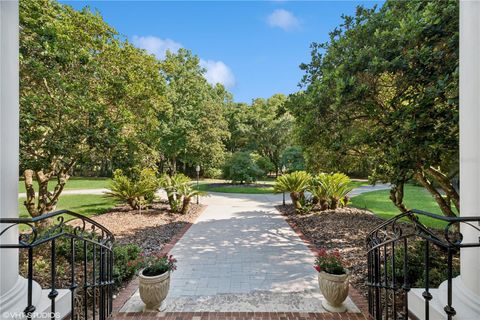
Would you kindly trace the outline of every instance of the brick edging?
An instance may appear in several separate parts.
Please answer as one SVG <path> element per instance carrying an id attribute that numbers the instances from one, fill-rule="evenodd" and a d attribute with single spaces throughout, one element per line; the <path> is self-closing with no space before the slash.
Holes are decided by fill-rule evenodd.
<path id="1" fill-rule="evenodd" d="M 319 251 L 319 247 L 318 249 L 303 232 L 300 227 L 285 214 L 280 210 L 276 206 L 275 208 L 299 237 L 314 254 L 317 255 Z M 366 298 L 354 287 L 350 283 L 349 290 L 349 295 L 352 300 L 355 304 L 360 310 L 363 315 L 366 319 L 369 319 L 368 302 Z"/>
<path id="2" fill-rule="evenodd" d="M 118 313 L 120 310 L 131 297 L 135 292 L 138 287 L 139 283 L 138 276 L 134 276 L 134 278 L 130 280 L 125 288 L 120 291 L 117 295 L 112 304 L 114 313 Z M 169 253 L 175 245 L 185 234 L 189 229 L 196 221 L 201 214 L 203 213 L 207 206 L 203 205 L 200 209 L 199 213 L 192 222 L 187 222 L 187 224 L 181 228 L 181 230 L 174 235 L 168 242 L 167 241 L 157 253 L 161 255 L 165 255 Z"/>

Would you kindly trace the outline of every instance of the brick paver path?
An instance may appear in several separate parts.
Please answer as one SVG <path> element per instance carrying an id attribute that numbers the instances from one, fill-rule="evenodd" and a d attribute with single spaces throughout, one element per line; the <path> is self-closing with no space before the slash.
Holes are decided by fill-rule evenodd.
<path id="1" fill-rule="evenodd" d="M 274 206 L 281 203 L 281 195 L 261 195 L 215 194 L 201 201 L 209 205 L 197 221 L 177 243 L 171 252 L 178 260 L 178 269 L 172 275 L 170 293 L 165 302 L 166 311 L 171 312 L 300 312 L 320 313 L 325 312 L 321 305 L 322 296 L 318 288 L 317 275 L 312 266 L 315 258 L 312 252 L 287 223 Z M 137 291 L 121 310 L 121 312 L 140 312 L 143 306 Z M 351 312 L 359 312 L 349 297 L 346 304 Z"/>

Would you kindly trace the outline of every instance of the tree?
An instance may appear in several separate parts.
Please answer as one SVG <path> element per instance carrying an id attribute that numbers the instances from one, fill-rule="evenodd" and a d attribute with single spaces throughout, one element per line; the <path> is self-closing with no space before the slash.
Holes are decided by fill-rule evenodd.
<path id="1" fill-rule="evenodd" d="M 27 193 L 26 207 L 32 216 L 38 216 L 54 209 L 71 172 L 77 166 L 104 167 L 113 172 L 115 157 L 121 152 L 123 159 L 133 159 L 141 150 L 143 159 L 150 155 L 151 145 L 141 141 L 155 141 L 150 135 L 150 128 L 156 126 L 156 115 L 168 107 L 164 99 L 165 81 L 158 73 L 159 66 L 156 59 L 118 39 L 115 30 L 106 24 L 98 13 L 93 13 L 87 9 L 77 11 L 68 6 L 47 0 L 37 1 L 23 1 L 20 5 L 21 43 L 20 50 L 20 146 L 21 170 L 24 176 Z M 49 190 L 48 183 L 55 176 L 57 181 L 54 190 Z M 38 200 L 33 186 L 34 179 L 38 184 Z"/>
<path id="2" fill-rule="evenodd" d="M 250 183 L 254 182 L 265 174 L 265 172 L 261 170 L 252 157 L 250 153 L 246 152 L 236 152 L 227 160 L 224 166 L 223 173 L 224 171 L 224 177 L 232 181 L 232 183 Z"/>
<path id="3" fill-rule="evenodd" d="M 291 97 L 288 108 L 296 118 L 297 132 L 302 146 L 309 155 L 306 162 L 312 161 L 312 150 L 323 152 L 340 163 L 348 159 L 363 158 L 372 169 L 371 179 L 392 182 L 391 199 L 401 211 L 408 210 L 403 203 L 403 185 L 413 177 L 432 194 L 445 216 L 455 216 L 454 206 L 459 211 L 459 196 L 449 179 L 458 172 L 458 4 L 454 1 L 438 2 L 422 1 L 397 2 L 388 0 L 380 10 L 358 7 L 355 17 L 346 16 L 342 25 L 331 33 L 329 42 L 321 44 L 312 44 L 311 62 L 300 67 L 306 72 L 302 80 L 305 90 Z M 447 195 L 442 197 L 434 183 Z M 322 154 L 317 154 L 317 159 L 325 159 Z"/>
<path id="4" fill-rule="evenodd" d="M 176 54 L 167 52 L 165 60 L 161 62 L 161 72 L 168 84 L 167 93 L 167 98 L 173 112 L 161 118 L 159 129 L 160 138 L 159 147 L 165 158 L 172 173 L 177 172 L 177 162 L 183 163 L 185 170 L 188 165 L 193 166 L 203 163 L 203 167 L 219 167 L 224 159 L 224 141 L 228 138 L 229 134 L 226 121 L 223 116 L 223 107 L 231 98 L 222 85 L 210 86 L 204 77 L 205 70 L 200 67 L 198 57 L 192 55 L 190 51 L 181 48 Z"/>
<path id="5" fill-rule="evenodd" d="M 275 172 L 277 175 L 281 166 L 280 161 L 282 152 L 291 142 L 292 133 L 291 129 L 293 125 L 293 117 L 288 113 L 284 112 L 283 106 L 287 100 L 286 96 L 282 94 L 276 94 L 266 100 L 262 99 L 255 99 L 252 104 L 251 109 L 251 120 L 250 118 L 251 133 L 248 148 L 257 152 L 261 155 L 268 158 L 275 165 Z"/>
<path id="6" fill-rule="evenodd" d="M 286 170 L 291 172 L 294 171 L 301 171 L 305 170 L 305 161 L 303 156 L 303 152 L 301 148 L 302 147 L 294 146 L 290 146 L 292 147 L 288 147 L 284 150 L 283 151 L 281 155 L 281 164 L 283 167 L 284 165 Z"/>

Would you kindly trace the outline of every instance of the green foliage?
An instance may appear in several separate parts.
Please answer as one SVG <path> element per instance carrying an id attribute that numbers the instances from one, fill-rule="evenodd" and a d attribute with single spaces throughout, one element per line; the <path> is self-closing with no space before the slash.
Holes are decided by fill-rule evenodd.
<path id="1" fill-rule="evenodd" d="M 408 247 L 408 280 L 412 285 L 412 287 L 424 287 L 425 283 L 425 253 L 425 245 L 424 241 L 415 240 Z M 435 288 L 448 278 L 447 255 L 446 251 L 434 245 L 430 245 L 430 251 L 429 286 Z M 394 274 L 397 283 L 403 283 L 404 281 L 403 275 L 404 275 L 403 265 L 404 261 L 404 252 L 403 247 L 395 249 L 395 267 Z M 459 276 L 460 272 L 459 259 L 453 259 L 453 277 Z M 390 278 L 392 275 L 392 266 L 390 262 L 387 267 L 387 273 Z"/>
<path id="2" fill-rule="evenodd" d="M 252 154 L 251 155 L 252 159 L 259 169 L 264 172 L 264 176 L 269 173 L 276 170 L 275 165 L 271 162 L 269 158 L 260 155 L 255 153 L 254 153 Z"/>
<path id="3" fill-rule="evenodd" d="M 229 136 L 226 120 L 223 116 L 223 106 L 231 101 L 230 94 L 220 85 L 213 86 L 208 84 L 204 76 L 205 69 L 201 68 L 199 58 L 186 49 L 181 49 L 176 53 L 167 52 L 165 59 L 161 62 L 160 71 L 164 78 L 168 79 L 166 98 L 172 107 L 172 112 L 162 115 L 160 125 L 158 129 L 160 149 L 164 155 L 167 161 L 166 165 L 170 168 L 172 174 L 177 172 L 177 162 L 183 163 L 184 167 L 200 164 L 204 167 L 218 167 L 224 162 L 224 142 Z"/>
<path id="4" fill-rule="evenodd" d="M 114 256 L 114 261 L 113 276 L 116 286 L 120 285 L 131 278 L 138 271 L 137 267 L 134 262 L 138 259 L 141 251 L 140 247 L 134 244 L 127 244 L 123 245 L 116 245 L 113 250 Z"/>
<path id="5" fill-rule="evenodd" d="M 314 268 L 319 272 L 323 271 L 330 274 L 340 275 L 346 273 L 339 251 L 337 250 L 331 252 L 327 252 L 323 247 L 319 252 L 316 259 L 314 264 Z"/>
<path id="6" fill-rule="evenodd" d="M 246 152 L 237 152 L 231 155 L 231 156 L 226 162 L 223 170 L 225 178 L 232 181 L 232 183 L 250 183 L 254 182 L 265 174 L 259 167 L 255 162 L 250 153 Z"/>
<path id="7" fill-rule="evenodd" d="M 176 270 L 176 264 L 177 260 L 171 255 L 170 256 L 164 255 L 151 255 L 147 256 L 141 255 L 141 257 L 135 261 L 134 261 L 133 265 L 138 269 L 143 269 L 142 274 L 146 276 L 155 276 L 160 275 L 166 272 Z"/>
<path id="8" fill-rule="evenodd" d="M 152 202 L 154 200 L 155 194 L 160 184 L 153 169 L 145 168 L 139 171 L 137 176 L 130 178 L 124 175 L 122 170 L 118 169 L 114 172 L 114 176 L 110 186 L 110 191 L 106 192 L 107 196 L 112 197 L 120 201 L 126 202 L 132 209 L 137 210 L 141 209 L 145 205 Z"/>
<path id="9" fill-rule="evenodd" d="M 203 176 L 207 178 L 215 179 L 219 179 L 222 178 L 223 174 L 222 169 L 218 168 L 213 168 L 211 167 L 206 169 L 205 168 Z"/>
<path id="10" fill-rule="evenodd" d="M 288 147 L 284 150 L 283 151 L 281 155 L 281 165 L 285 167 L 288 172 L 305 170 L 305 161 L 301 147 L 295 146 L 290 146 L 292 147 Z"/>
<path id="11" fill-rule="evenodd" d="M 458 1 L 388 1 L 379 9 L 358 7 L 355 16 L 345 16 L 342 25 L 332 31 L 328 43 L 312 43 L 311 61 L 301 66 L 305 73 L 302 82 L 304 90 L 290 97 L 287 108 L 295 117 L 295 133 L 305 153 L 310 170 L 354 172 L 361 172 L 364 167 L 372 170 L 371 181 L 385 181 L 394 184 L 392 200 L 402 210 L 407 210 L 402 204 L 403 183 L 415 177 L 432 193 L 444 215 L 454 215 L 452 205 L 458 208 L 459 198 L 449 179 L 458 172 L 458 60 L 458 29 L 459 9 Z M 445 200 L 431 182 L 436 180 L 451 201 Z"/>
<path id="12" fill-rule="evenodd" d="M 178 212 L 185 214 L 187 213 L 191 202 L 191 199 L 196 196 L 205 196 L 206 194 L 204 191 L 196 189 L 191 186 L 191 179 L 184 175 L 179 173 L 172 176 L 166 174 L 161 178 L 160 183 L 161 187 L 166 191 L 170 207 L 171 212 L 177 213 Z"/>
<path id="13" fill-rule="evenodd" d="M 305 206 L 305 191 L 307 191 L 310 185 L 312 178 L 310 174 L 304 171 L 296 171 L 291 173 L 290 173 L 277 177 L 274 186 L 274 192 L 279 193 L 288 192 L 295 207 L 296 211 L 301 211 Z"/>
<path id="14" fill-rule="evenodd" d="M 312 178 L 309 188 L 309 190 L 312 194 L 315 203 L 320 205 L 321 210 L 331 209 L 334 210 L 338 207 L 345 207 L 348 203 L 348 198 L 347 194 L 353 189 L 350 184 L 351 182 L 350 178 L 344 174 L 340 173 L 336 173 L 330 174 L 322 173 Z"/>

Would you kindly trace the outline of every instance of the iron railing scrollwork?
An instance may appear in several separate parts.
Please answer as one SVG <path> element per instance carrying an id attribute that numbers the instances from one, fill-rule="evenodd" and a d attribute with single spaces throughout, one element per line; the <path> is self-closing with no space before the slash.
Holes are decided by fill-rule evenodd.
<path id="1" fill-rule="evenodd" d="M 47 286 L 49 291 L 48 297 L 51 302 L 49 311 L 53 319 L 57 309 L 57 299 L 60 289 L 68 289 L 71 294 L 69 319 L 75 320 L 80 319 L 107 319 L 112 313 L 112 303 L 114 284 L 113 270 L 114 258 L 113 253 L 114 235 L 107 229 L 88 217 L 66 210 L 60 210 L 32 218 L 0 218 L 0 250 L 19 249 L 21 259 L 26 266 L 24 271 L 28 284 L 26 305 L 23 311 L 26 318 L 30 319 L 34 316 L 38 306 L 34 306 L 33 287 L 35 276 L 36 252 L 41 252 L 44 257 L 46 251 L 48 256 L 49 279 L 43 281 L 48 282 Z M 7 243 L 1 237 L 17 225 L 20 231 L 18 241 L 14 243 Z M 58 273 L 60 269 L 64 270 L 66 265 L 59 265 L 59 254 L 61 254 L 69 270 L 64 274 L 60 286 Z"/>
<path id="2" fill-rule="evenodd" d="M 409 319 L 408 293 L 415 286 L 410 277 L 413 268 L 409 270 L 412 262 L 412 247 L 414 243 L 422 246 L 423 257 L 420 257 L 422 271 L 421 280 L 422 295 L 425 305 L 423 319 L 430 320 L 430 303 L 432 299 L 431 288 L 431 265 L 434 261 L 431 254 L 434 250 L 444 258 L 444 265 L 447 284 L 447 291 L 446 304 L 444 308 L 445 318 L 450 320 L 457 313 L 452 303 L 452 280 L 454 276 L 454 260 L 458 262 L 458 256 L 461 248 L 480 247 L 480 241 L 478 235 L 473 242 L 465 243 L 460 230 L 464 228 L 471 228 L 480 235 L 480 217 L 446 217 L 418 210 L 413 210 L 400 214 L 376 227 L 367 237 L 367 256 L 368 274 L 367 278 L 369 314 L 375 320 L 398 319 Z M 419 216 L 427 217 L 433 221 L 439 221 L 445 224 L 444 230 L 435 231 L 430 229 L 420 222 Z M 412 224 L 400 223 L 405 219 L 411 220 Z M 417 281 L 416 286 L 420 286 Z"/>

